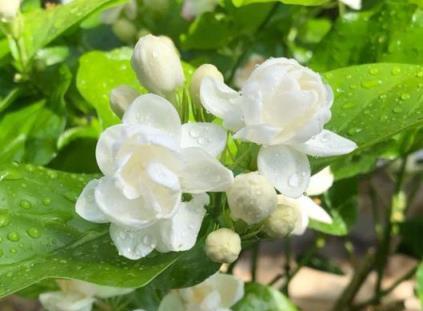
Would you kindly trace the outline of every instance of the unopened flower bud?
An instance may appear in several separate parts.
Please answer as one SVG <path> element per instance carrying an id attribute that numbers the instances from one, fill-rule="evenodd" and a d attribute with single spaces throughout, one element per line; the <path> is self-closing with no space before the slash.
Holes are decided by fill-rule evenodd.
<path id="1" fill-rule="evenodd" d="M 18 13 L 21 1 L 22 0 L 0 0 L 0 21 L 5 22 L 9 22 L 16 18 L 16 17 Z"/>
<path id="2" fill-rule="evenodd" d="M 285 205 L 279 205 L 273 212 L 266 220 L 263 227 L 263 231 L 269 236 L 273 238 L 282 238 L 288 236 L 295 228 L 297 224 L 299 216 L 298 214 L 298 210 L 295 206 Z"/>
<path id="3" fill-rule="evenodd" d="M 136 90 L 129 86 L 125 85 L 121 85 L 112 90 L 110 94 L 110 102 L 111 108 L 116 115 L 120 117 L 122 117 L 122 116 L 129 106 L 140 94 Z"/>
<path id="4" fill-rule="evenodd" d="M 237 176 L 228 191 L 227 196 L 231 214 L 234 219 L 240 219 L 250 225 L 258 223 L 268 217 L 273 212 L 277 205 L 277 195 L 274 188 L 267 179 L 256 172 L 243 174 Z"/>
<path id="5" fill-rule="evenodd" d="M 200 89 L 201 83 L 204 77 L 210 77 L 219 81 L 220 82 L 224 82 L 224 80 L 223 76 L 220 72 L 214 65 L 208 64 L 204 64 L 202 65 L 196 69 L 192 77 L 191 83 L 190 90 L 191 97 L 194 103 L 199 105 L 201 104 L 200 99 Z"/>
<path id="6" fill-rule="evenodd" d="M 161 95 L 167 95 L 172 93 L 179 87 L 183 85 L 184 81 L 184 75 L 182 65 L 178 54 L 176 48 L 171 40 L 167 37 L 162 36 L 158 37 L 150 34 L 140 38 L 135 47 L 131 62 L 134 70 L 141 84 L 152 92 Z"/>
<path id="7" fill-rule="evenodd" d="M 205 250 L 207 255 L 212 261 L 220 263 L 231 263 L 235 261 L 238 257 L 241 251 L 241 239 L 237 233 L 229 229 L 225 228 L 222 228 L 210 233 L 207 237 L 206 240 Z"/>

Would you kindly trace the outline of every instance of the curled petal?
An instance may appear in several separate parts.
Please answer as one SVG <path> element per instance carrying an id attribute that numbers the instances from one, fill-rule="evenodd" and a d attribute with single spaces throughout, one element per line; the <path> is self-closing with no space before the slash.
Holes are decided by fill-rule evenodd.
<path id="1" fill-rule="evenodd" d="M 309 155 L 320 157 L 333 156 L 347 154 L 351 152 L 357 148 L 357 146 L 354 142 L 339 135 L 333 132 L 324 129 L 321 133 L 313 137 L 304 143 L 292 145 L 292 147 L 296 149 Z"/>
<path id="2" fill-rule="evenodd" d="M 204 194 L 193 195 L 192 201 L 186 202 L 181 202 L 175 214 L 171 218 L 160 221 L 157 225 L 159 234 L 156 249 L 161 252 L 178 251 L 182 251 L 191 249 L 195 245 L 199 231 L 201 227 L 202 221 L 206 212 L 204 206 L 209 203 L 209 199 L 208 195 L 203 193 Z"/>
<path id="3" fill-rule="evenodd" d="M 137 260 L 146 256 L 152 252 L 155 247 L 156 243 L 156 237 L 154 233 L 154 225 L 150 227 L 142 229 L 135 229 L 119 226 L 120 225 L 111 224 L 110 229 L 110 235 L 120 255 L 132 260 Z"/>
<path id="4" fill-rule="evenodd" d="M 260 150 L 258 156 L 258 171 L 264 176 L 273 184 L 278 191 L 287 196 L 294 198 L 301 196 L 308 186 L 310 175 L 310 168 L 308 160 L 305 154 L 299 152 L 287 146 L 281 145 L 277 145 L 275 146 L 263 146 Z"/>
<path id="5" fill-rule="evenodd" d="M 328 213 L 319 205 L 315 203 L 312 199 L 306 196 L 301 196 L 298 200 L 299 205 L 302 210 L 304 210 L 307 216 L 312 219 L 323 223 L 330 224 L 332 223 L 332 219 Z"/>
<path id="6" fill-rule="evenodd" d="M 116 165 L 116 157 L 119 150 L 123 141 L 129 136 L 129 128 L 124 125 L 120 124 L 108 128 L 102 133 L 98 141 L 96 148 L 96 157 L 97 163 L 101 171 L 105 175 L 112 175 L 117 168 Z"/>
<path id="7" fill-rule="evenodd" d="M 101 210 L 98 206 L 96 202 L 94 193 L 99 181 L 95 179 L 89 182 L 85 187 L 79 197 L 77 201 L 75 206 L 77 214 L 86 220 L 97 223 L 107 223 L 108 221 L 107 217 Z"/>
<path id="8" fill-rule="evenodd" d="M 319 172 L 311 176 L 310 180 L 309 185 L 306 191 L 307 195 L 312 196 L 314 196 L 322 194 L 328 190 L 332 185 L 334 180 L 334 176 L 331 171 L 329 166 Z"/>
<path id="9" fill-rule="evenodd" d="M 257 125 L 247 126 L 239 130 L 234 136 L 234 138 L 239 139 L 244 141 L 248 141 L 253 142 L 257 144 L 272 145 L 275 139 L 281 131 L 280 129 L 264 124 Z"/>
<path id="10" fill-rule="evenodd" d="M 187 123 L 182 126 L 181 148 L 194 147 L 198 147 L 203 149 L 207 152 L 214 157 L 217 157 L 224 149 L 226 145 L 226 134 L 225 130 L 221 127 L 215 124 L 211 123 Z"/>
<path id="11" fill-rule="evenodd" d="M 135 228 L 145 228 L 155 222 L 156 218 L 156 212 L 149 201 L 142 197 L 132 200 L 126 198 L 116 186 L 113 178 L 109 177 L 103 177 L 96 188 L 95 193 L 95 198 L 98 205 L 101 210 L 107 217 L 109 221 L 124 227 L 127 226 Z"/>
<path id="12" fill-rule="evenodd" d="M 215 192 L 225 191 L 233 182 L 233 175 L 232 171 L 223 166 L 220 162 L 203 150 L 199 148 L 192 147 L 183 149 L 181 153 L 184 161 L 183 167 L 180 173 L 183 192 L 192 193 Z"/>
<path id="13" fill-rule="evenodd" d="M 124 124 L 137 125 L 141 125 L 160 130 L 168 134 L 180 138 L 181 124 L 178 113 L 172 104 L 162 97 L 152 94 L 147 94 L 138 97 L 129 107 L 122 118 Z"/>
<path id="14" fill-rule="evenodd" d="M 224 127 L 233 130 L 237 130 L 243 126 L 241 105 L 240 104 L 241 97 L 239 93 L 225 85 L 224 83 L 210 77 L 204 77 L 201 84 L 200 93 L 201 102 L 205 109 L 214 115 L 224 120 Z"/>

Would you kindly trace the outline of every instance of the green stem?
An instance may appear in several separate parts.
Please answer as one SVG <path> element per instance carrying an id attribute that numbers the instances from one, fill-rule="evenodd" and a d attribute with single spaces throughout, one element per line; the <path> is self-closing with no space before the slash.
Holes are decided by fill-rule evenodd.
<path id="1" fill-rule="evenodd" d="M 285 283 L 282 287 L 281 290 L 288 298 L 289 296 L 289 285 L 291 278 L 292 280 L 291 273 L 291 238 L 287 237 L 285 245 L 285 256 L 284 273 L 284 277 L 285 275 L 287 281 Z"/>
<path id="2" fill-rule="evenodd" d="M 252 250 L 251 263 L 251 276 L 252 282 L 256 282 L 257 278 L 257 272 L 258 258 L 259 254 L 260 242 L 258 242 L 253 246 Z"/>
<path id="3" fill-rule="evenodd" d="M 417 267 L 418 266 L 414 267 L 408 271 L 403 275 L 396 280 L 392 285 L 376 294 L 371 298 L 353 307 L 352 310 L 360 310 L 369 305 L 375 304 L 379 302 L 381 298 L 382 298 L 390 293 L 396 288 L 403 282 L 413 277 L 417 271 Z"/>
<path id="4" fill-rule="evenodd" d="M 353 301 L 356 295 L 372 270 L 375 262 L 375 257 L 373 253 L 369 253 L 361 264 L 356 270 L 349 284 L 343 291 L 341 295 L 337 300 L 333 306 L 332 311 L 340 311 L 347 310 Z"/>
<path id="5" fill-rule="evenodd" d="M 386 221 L 381 243 L 377 253 L 377 265 L 376 269 L 377 273 L 377 279 L 375 289 L 375 294 L 378 298 L 381 291 L 382 281 L 386 267 L 391 246 L 392 232 L 393 225 L 392 222 L 392 213 L 394 209 L 395 199 L 400 193 L 402 189 L 407 161 L 407 156 L 402 161 L 401 166 L 398 172 L 395 187 L 393 196 L 387 210 L 385 220 Z M 379 301 L 376 301 L 377 304 Z"/>

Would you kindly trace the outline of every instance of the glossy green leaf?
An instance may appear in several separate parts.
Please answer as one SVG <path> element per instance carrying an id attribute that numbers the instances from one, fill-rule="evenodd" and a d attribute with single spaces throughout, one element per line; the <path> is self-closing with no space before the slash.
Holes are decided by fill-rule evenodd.
<path id="1" fill-rule="evenodd" d="M 335 102 L 332 108 L 332 120 L 324 127 L 356 142 L 358 147 L 354 154 L 373 147 L 378 144 L 405 130 L 423 125 L 423 98 L 421 94 L 423 87 L 423 67 L 415 65 L 395 64 L 370 64 L 343 68 L 329 72 L 323 75 L 334 90 L 335 96 Z M 338 158 L 312 159 L 313 167 L 317 170 L 342 158 Z"/>
<path id="2" fill-rule="evenodd" d="M 47 99 L 16 109 L 11 106 L 0 118 L 0 143 L 4 146 L 0 151 L 0 162 L 20 161 L 42 165 L 48 163 L 55 155 L 57 151 L 57 141 L 65 127 L 66 121 L 66 117 L 64 95 L 68 89 L 72 78 L 70 71 L 66 66 L 56 68 L 52 68 L 37 76 L 38 84 L 46 93 Z"/>
<path id="3" fill-rule="evenodd" d="M 109 98 L 110 92 L 116 87 L 123 84 L 129 85 L 137 89 L 141 92 L 147 92 L 142 89 L 130 64 L 130 59 L 132 54 L 132 50 L 128 48 L 123 48 L 108 52 L 95 51 L 84 54 L 80 59 L 77 80 L 77 85 L 78 89 L 82 95 L 96 110 L 103 128 L 110 126 L 119 122 L 118 118 L 113 112 L 110 107 Z"/>
<path id="4" fill-rule="evenodd" d="M 314 229 L 328 234 L 342 236 L 348 234 L 349 230 L 354 223 L 357 217 L 357 180 L 353 178 L 351 179 L 347 179 L 336 182 L 324 196 L 324 206 L 331 216 L 333 221 L 331 224 L 326 224 L 311 220 L 310 227 Z"/>
<path id="5" fill-rule="evenodd" d="M 46 10 L 39 9 L 37 10 L 32 10 L 24 14 L 24 30 L 23 34 L 26 56 L 29 59 L 41 48 L 45 46 L 61 35 L 70 28 L 80 22 L 89 15 L 102 7 L 120 2 L 120 0 L 92 0 L 88 1 L 84 0 L 76 0 L 66 5 L 62 5 Z"/>
<path id="6" fill-rule="evenodd" d="M 244 296 L 241 301 L 231 308 L 235 311 L 254 311 L 258 310 L 267 311 L 296 311 L 298 310 L 292 302 L 285 296 L 279 291 L 271 287 L 263 285 L 256 283 L 249 283 L 245 285 L 245 292 Z"/>
<path id="7" fill-rule="evenodd" d="M 274 0 L 232 0 L 235 6 L 242 6 L 251 4 L 256 3 L 280 2 L 287 4 L 299 5 L 310 6 L 316 6 L 324 4 L 329 2 L 329 0 L 278 0 L 280 1 Z"/>
<path id="8" fill-rule="evenodd" d="M 361 12 L 352 12 L 340 17 L 336 22 L 330 33 L 325 37 L 314 52 L 310 66 L 319 71 L 324 71 L 356 64 L 379 62 L 390 62 L 423 64 L 423 44 L 420 39 L 423 35 L 423 11 L 409 2 L 402 0 L 387 0 L 369 11 Z"/>
<path id="9" fill-rule="evenodd" d="M 2 164 L 0 168 L 0 237 L 2 242 L 0 246 L 0 297 L 7 295 L 47 278 L 75 278 L 106 285 L 121 287 L 139 287 L 145 285 L 175 262 L 181 260 L 180 265 L 175 265 L 167 272 L 166 283 L 174 286 L 198 282 L 217 270 L 217 265 L 210 263 L 205 255 L 201 243 L 192 251 L 166 254 L 154 253 L 140 260 L 132 261 L 119 256 L 115 247 L 110 239 L 107 225 L 100 225 L 86 222 L 74 213 L 75 201 L 83 187 L 92 176 L 59 172 L 29 165 L 24 166 Z M 192 261 L 199 265 L 198 271 L 190 271 Z M 189 271 L 190 277 L 186 278 Z"/>

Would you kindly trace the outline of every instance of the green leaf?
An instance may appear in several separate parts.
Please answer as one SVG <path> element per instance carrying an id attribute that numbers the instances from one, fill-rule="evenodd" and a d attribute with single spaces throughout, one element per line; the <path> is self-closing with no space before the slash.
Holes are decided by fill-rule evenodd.
<path id="1" fill-rule="evenodd" d="M 57 141 L 60 135 L 63 131 L 66 123 L 64 95 L 69 87 L 72 77 L 70 72 L 66 65 L 58 68 L 50 68 L 42 74 L 37 76 L 38 85 L 43 88 L 49 98 L 21 108 L 7 110 L 0 119 L 0 143 L 4 146 L 0 151 L 0 162 L 22 161 L 24 162 L 43 165 L 49 162 L 55 155 L 57 151 Z"/>
<path id="2" fill-rule="evenodd" d="M 132 50 L 128 48 L 122 48 L 108 52 L 95 51 L 84 54 L 79 61 L 80 64 L 77 75 L 77 87 L 82 95 L 96 110 L 103 128 L 110 126 L 119 122 L 118 118 L 113 112 L 110 107 L 109 98 L 110 92 L 116 87 L 123 84 L 129 85 L 144 93 L 147 92 L 140 85 L 130 64 L 130 59 L 132 54 Z"/>
<path id="3" fill-rule="evenodd" d="M 218 49 L 230 42 L 233 32 L 229 19 L 224 14 L 208 12 L 202 15 L 192 23 L 187 33 L 182 35 L 180 39 L 183 49 Z"/>
<path id="4" fill-rule="evenodd" d="M 355 178 L 347 179 L 336 182 L 325 195 L 324 200 L 324 205 L 334 221 L 330 224 L 321 223 L 313 220 L 310 221 L 310 227 L 314 229 L 328 234 L 342 236 L 348 234 L 350 227 L 354 224 L 357 217 L 357 181 Z"/>
<path id="5" fill-rule="evenodd" d="M 235 311 L 254 311 L 258 310 L 263 311 L 296 311 L 298 310 L 292 302 L 279 291 L 271 287 L 255 283 L 249 283 L 245 285 L 245 292 L 244 296 L 241 301 L 231 308 Z"/>
<path id="6" fill-rule="evenodd" d="M 420 39 L 423 35 L 423 11 L 407 1 L 399 0 L 387 0 L 370 11 L 349 13 L 339 17 L 330 33 L 324 39 L 314 52 L 310 66 L 319 71 L 324 71 L 356 64 L 379 62 L 389 62 L 423 64 L 423 44 Z"/>
<path id="7" fill-rule="evenodd" d="M 421 263 L 418 268 L 416 276 L 417 280 L 417 294 L 420 300 L 421 305 L 423 308 L 423 263 Z"/>
<path id="8" fill-rule="evenodd" d="M 162 282 L 169 286 L 189 285 L 193 282 L 199 282 L 217 270 L 218 266 L 210 262 L 205 255 L 201 241 L 192 251 L 162 254 L 155 252 L 142 260 L 132 261 L 118 255 L 117 251 L 109 236 L 108 226 L 96 224 L 85 221 L 75 214 L 74 204 L 83 187 L 92 176 L 88 175 L 59 172 L 29 165 L 10 165 L 2 164 L 0 168 L 0 237 L 2 242 L 0 246 L 0 298 L 48 278 L 74 278 L 105 285 L 121 287 L 140 287 L 145 285 L 161 273 L 166 272 Z M 192 269 L 193 265 L 201 268 Z M 166 271 L 173 264 L 172 268 Z"/>
<path id="9" fill-rule="evenodd" d="M 326 128 L 350 139 L 358 144 L 358 148 L 353 154 L 359 153 L 389 139 L 393 136 L 405 130 L 423 125 L 423 98 L 421 94 L 423 87 L 423 67 L 415 65 L 395 64 L 370 64 L 343 68 L 329 72 L 323 75 L 334 90 L 335 96 L 335 102 L 332 108 L 332 118 Z M 335 159 L 339 160 L 344 157 L 336 158 L 312 159 L 313 166 L 316 170 L 332 163 Z"/>
<path id="10" fill-rule="evenodd" d="M 255 3 L 279 2 L 281 2 L 287 4 L 299 5 L 310 6 L 316 6 L 324 4 L 329 2 L 329 0 L 278 0 L 280 1 L 274 0 L 232 0 L 233 4 L 238 7 Z"/>
<path id="11" fill-rule="evenodd" d="M 32 10 L 24 15 L 24 28 L 23 37 L 26 55 L 27 59 L 31 59 L 38 50 L 51 42 L 73 26 L 79 23 L 85 18 L 97 10 L 107 5 L 115 4 L 120 2 L 120 0 L 92 0 L 88 1 L 84 0 L 76 0 L 66 5 L 61 5 L 51 9 L 45 10 L 40 9 L 36 10 Z"/>

